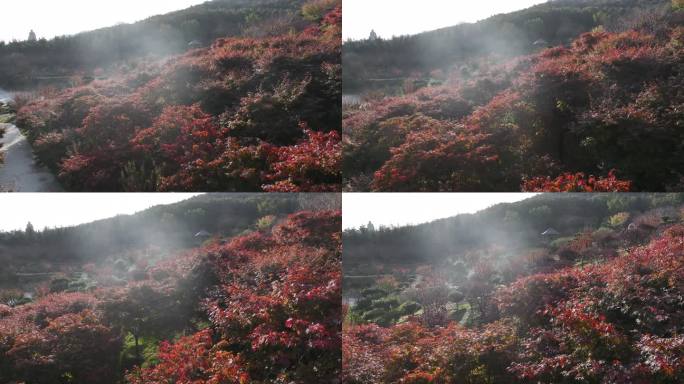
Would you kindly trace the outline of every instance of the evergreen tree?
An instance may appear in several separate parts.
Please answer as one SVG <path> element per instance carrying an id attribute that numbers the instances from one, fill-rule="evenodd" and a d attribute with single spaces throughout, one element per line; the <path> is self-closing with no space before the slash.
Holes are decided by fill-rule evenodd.
<path id="1" fill-rule="evenodd" d="M 26 226 L 25 232 L 28 236 L 32 236 L 35 234 L 35 230 L 31 222 L 28 222 Z"/>

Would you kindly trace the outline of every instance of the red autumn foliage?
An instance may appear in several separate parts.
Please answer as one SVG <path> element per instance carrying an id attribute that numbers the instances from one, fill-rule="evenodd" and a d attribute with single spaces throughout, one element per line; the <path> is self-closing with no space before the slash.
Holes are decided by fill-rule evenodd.
<path id="1" fill-rule="evenodd" d="M 512 324 L 500 322 L 490 324 L 480 330 L 473 330 L 462 327 L 454 323 L 442 328 L 426 328 L 418 323 L 409 322 L 386 329 L 371 325 L 351 326 L 345 328 L 343 347 L 343 383 L 393 383 L 397 382 L 426 383 L 441 383 L 474 382 L 479 377 L 486 377 L 504 382 L 507 375 L 505 363 L 515 355 L 515 330 Z"/>
<path id="2" fill-rule="evenodd" d="M 16 380 L 40 383 L 53 381 L 68 372 L 73 383 L 90 383 L 102 377 L 115 377 L 117 368 L 117 352 L 121 345 L 121 340 L 118 334 L 103 321 L 101 313 L 96 309 L 97 301 L 92 295 L 78 293 L 49 295 L 33 303 L 24 305 L 11 310 L 0 319 L 0 380 L 7 383 Z"/>
<path id="3" fill-rule="evenodd" d="M 340 80 L 341 76 L 340 41 L 341 6 L 336 6 L 312 28 L 299 33 L 265 38 L 228 38 L 216 40 L 210 48 L 193 50 L 183 55 L 152 63 L 145 63 L 109 80 L 97 80 L 88 85 L 65 90 L 45 100 L 38 100 L 23 107 L 18 113 L 17 125 L 26 130 L 41 160 L 58 173 L 60 180 L 68 190 L 99 191 L 259 191 L 264 190 L 319 191 L 340 190 Z M 307 158 L 305 151 L 312 151 Z"/>
<path id="4" fill-rule="evenodd" d="M 215 383 L 238 384 L 249 383 L 249 377 L 240 367 L 240 360 L 231 353 L 214 349 L 211 330 L 203 330 L 191 336 L 182 338 L 174 344 L 163 342 L 159 348 L 159 359 L 163 362 L 150 369 L 140 370 L 128 375 L 128 380 L 131 384 L 154 383 L 166 383 L 171 382 L 181 384 Z M 211 377 L 211 380 L 203 380 L 207 377 Z"/>
<path id="5" fill-rule="evenodd" d="M 343 344 L 343 383 L 389 383 L 404 382 L 427 383 L 495 382 L 518 383 L 538 382 L 543 383 L 676 383 L 684 380 L 684 344 L 681 335 L 684 318 L 682 293 L 684 277 L 684 239 L 681 225 L 671 225 L 661 229 L 650 243 L 586 266 L 569 267 L 553 272 L 526 276 L 496 290 L 491 302 L 498 308 L 498 319 L 473 328 L 464 328 L 453 322 L 443 326 L 426 327 L 415 320 L 385 328 L 373 324 L 345 325 Z"/>
<path id="6" fill-rule="evenodd" d="M 677 334 L 682 315 L 676 308 L 681 304 L 677 291 L 681 289 L 676 282 L 684 276 L 684 265 L 678 255 L 684 248 L 682 236 L 665 235 L 648 245 L 605 263 L 581 269 L 575 268 L 548 276 L 540 275 L 527 278 L 506 289 L 499 295 L 500 307 L 505 314 L 519 314 L 523 311 L 536 319 L 528 337 L 522 343 L 524 350 L 520 360 L 511 366 L 511 371 L 522 379 L 548 381 L 576 380 L 581 377 L 620 382 L 676 382 L 682 375 L 682 360 L 677 364 L 668 354 L 676 353 L 676 347 L 669 351 L 667 345 L 677 345 Z M 667 356 L 662 366 L 653 362 L 659 346 L 649 350 L 649 340 L 662 345 Z M 554 281 L 555 289 L 544 288 L 542 296 L 528 290 L 533 286 L 545 287 Z M 533 308 L 511 304 L 515 301 L 533 303 Z"/>
<path id="7" fill-rule="evenodd" d="M 404 96 L 371 101 L 345 112 L 343 123 L 345 135 L 344 162 L 345 174 L 352 189 L 435 191 L 507 191 L 525 189 L 562 190 L 659 191 L 679 188 L 681 163 L 681 133 L 675 127 L 680 126 L 681 72 L 676 69 L 684 51 L 680 42 L 684 29 L 666 16 L 658 32 L 637 30 L 620 33 L 593 32 L 582 35 L 569 47 L 552 48 L 529 57 L 515 59 L 507 65 L 480 65 L 482 75 L 474 79 L 462 79 L 457 76 L 445 85 L 426 89 Z M 621 181 L 605 171 L 609 169 L 618 169 Z M 584 175 L 595 175 L 595 181 L 586 180 Z"/>
<path id="8" fill-rule="evenodd" d="M 341 213 L 337 211 L 316 212 L 301 212 L 282 218 L 271 228 L 233 237 L 230 241 L 210 241 L 208 245 L 172 256 L 151 265 L 143 260 L 131 260 L 127 280 L 112 278 L 112 267 L 83 266 L 91 276 L 103 279 L 103 283 L 89 293 L 53 293 L 28 304 L 0 308 L 0 382 L 49 383 L 59 381 L 78 383 L 174 383 L 331 382 L 341 374 Z"/>
<path id="9" fill-rule="evenodd" d="M 374 174 L 373 188 L 377 190 L 410 191 L 445 191 L 460 187 L 464 190 L 474 190 L 480 187 L 487 172 L 495 167 L 498 159 L 494 149 L 484 144 L 489 138 L 487 134 L 453 133 L 453 126 L 422 116 L 418 116 L 407 123 L 411 132 L 407 136 L 407 142 L 391 151 L 395 155 Z M 446 173 L 450 173 L 448 177 L 443 177 Z"/>
<path id="10" fill-rule="evenodd" d="M 527 180 L 524 180 L 522 188 L 523 192 L 631 192 L 632 182 L 618 180 L 615 175 L 615 171 L 613 169 L 606 178 L 590 176 L 588 178 L 582 173 L 573 174 L 567 173 L 560 176 L 553 180 L 549 177 L 544 178 L 540 177 Z"/>
<path id="11" fill-rule="evenodd" d="M 306 139 L 293 146 L 271 147 L 267 149 L 275 159 L 271 163 L 271 167 L 264 178 L 270 182 L 262 188 L 269 192 L 295 192 L 299 191 L 322 192 L 331 192 L 338 191 L 341 178 L 341 141 L 338 133 L 334 131 L 328 133 L 316 132 L 305 129 Z"/>
<path id="12" fill-rule="evenodd" d="M 292 216 L 268 232 L 257 232 L 236 238 L 224 245 L 215 244 L 204 249 L 219 280 L 203 304 L 211 324 L 210 328 L 171 344 L 165 342 L 160 349 L 160 363 L 152 367 L 137 369 L 127 375 L 131 383 L 165 383 L 170 381 L 191 383 L 301 382 L 329 382 L 340 374 L 341 318 L 341 292 L 340 237 L 341 217 L 339 212 L 327 212 L 315 213 L 303 212 Z"/>

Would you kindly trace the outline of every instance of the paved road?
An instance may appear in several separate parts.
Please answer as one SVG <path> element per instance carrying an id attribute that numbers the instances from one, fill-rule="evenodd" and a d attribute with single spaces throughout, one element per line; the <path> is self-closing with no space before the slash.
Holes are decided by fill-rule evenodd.
<path id="1" fill-rule="evenodd" d="M 0 140 L 1 145 L 0 152 L 4 153 L 4 164 L 0 166 L 0 190 L 4 191 L 23 192 L 61 192 L 63 190 L 53 174 L 45 167 L 37 164 L 32 149 L 25 136 L 21 133 L 17 127 L 11 124 L 2 124 L 6 130 L 4 135 Z"/>

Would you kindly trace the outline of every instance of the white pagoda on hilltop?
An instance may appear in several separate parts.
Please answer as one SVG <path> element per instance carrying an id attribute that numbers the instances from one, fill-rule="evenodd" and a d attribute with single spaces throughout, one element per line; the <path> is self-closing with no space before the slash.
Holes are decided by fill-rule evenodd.
<path id="1" fill-rule="evenodd" d="M 32 29 L 29 34 L 28 40 L 29 42 L 33 42 L 37 41 L 37 37 L 35 32 Z"/>

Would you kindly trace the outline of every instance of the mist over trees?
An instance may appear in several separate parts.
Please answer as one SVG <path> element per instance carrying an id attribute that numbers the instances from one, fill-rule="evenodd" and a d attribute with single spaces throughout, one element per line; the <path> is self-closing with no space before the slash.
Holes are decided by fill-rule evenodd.
<path id="1" fill-rule="evenodd" d="M 25 231 L 0 232 L 0 260 L 5 266 L 2 270 L 2 284 L 12 285 L 16 280 L 15 273 L 28 270 L 32 272 L 51 272 L 60 265 L 101 264 L 114 264 L 118 258 L 128 259 L 127 264 L 138 258 L 162 258 L 170 253 L 196 247 L 207 239 L 196 234 L 205 232 L 212 236 L 217 235 L 230 237 L 260 226 L 268 227 L 282 216 L 302 210 L 338 210 L 341 204 L 335 196 L 323 194 L 311 194 L 310 198 L 294 194 L 266 196 L 238 193 L 234 194 L 213 194 L 201 195 L 179 203 L 154 207 L 132 215 L 123 215 L 73 227 L 33 230 L 29 223 Z"/>
<path id="2" fill-rule="evenodd" d="M 684 308 L 681 282 L 684 277 L 684 196 L 680 194 L 546 194 L 515 203 L 497 205 L 472 215 L 463 215 L 411 227 L 371 229 L 367 226 L 344 233 L 344 269 L 343 384 L 434 383 L 664 383 L 679 383 L 684 377 L 682 327 Z"/>
<path id="3" fill-rule="evenodd" d="M 399 79 L 398 83 L 373 87 L 378 82 L 361 80 L 366 84 L 357 103 L 346 103 L 343 115 L 345 189 L 352 191 L 523 191 L 573 192 L 680 191 L 682 181 L 681 142 L 681 96 L 682 24 L 684 12 L 662 2 L 611 1 L 607 2 L 553 2 L 524 11 L 520 15 L 537 12 L 577 12 L 594 16 L 601 8 L 618 19 L 597 17 L 597 27 L 567 41 L 529 45 L 529 52 L 514 53 L 503 59 L 485 55 L 467 54 L 465 60 L 447 57 L 444 68 L 431 67 L 388 75 Z M 505 41 L 511 33 L 491 37 L 508 47 L 516 46 Z M 404 51 L 409 61 L 415 57 L 429 58 L 430 54 L 417 54 Z M 432 42 L 422 40 L 419 47 L 427 50 Z M 515 17 L 516 13 L 492 18 L 498 20 Z M 383 57 L 378 53 L 367 57 Z"/>
<path id="4" fill-rule="evenodd" d="M 309 0 L 297 11 L 307 25 L 267 37 L 227 37 L 216 39 L 204 48 L 195 48 L 183 54 L 149 61 L 119 71 L 111 77 L 82 82 L 71 88 L 39 90 L 33 99 L 15 98 L 16 125 L 24 130 L 38 158 L 55 173 L 65 189 L 73 191 L 214 191 L 328 192 L 340 190 L 341 116 L 341 5 L 339 0 Z"/>
<path id="5" fill-rule="evenodd" d="M 344 42 L 343 51 L 344 72 L 343 83 L 345 92 L 360 92 L 393 83 L 376 81 L 372 79 L 397 79 L 395 83 L 401 85 L 401 78 L 416 77 L 440 77 L 429 75 L 447 74 L 455 67 L 462 66 L 472 71 L 477 69 L 478 59 L 492 56 L 497 61 L 535 52 L 542 48 L 568 44 L 581 34 L 603 25 L 608 31 L 622 31 L 640 23 L 649 12 L 664 12 L 671 0 L 553 0 L 520 11 L 495 16 L 473 24 L 464 24 L 409 36 L 399 36 L 388 39 L 370 39 Z"/>
<path id="6" fill-rule="evenodd" d="M 0 239 L 3 266 L 0 278 L 0 382 L 64 383 L 163 383 L 192 381 L 196 383 L 297 382 L 330 382 L 341 373 L 341 227 L 340 196 L 336 195 L 286 195 L 228 194 L 199 196 L 180 203 L 154 207 L 134 215 L 108 219 L 71 228 L 44 231 L 3 233 Z"/>
<path id="7" fill-rule="evenodd" d="M 82 75 L 94 77 L 106 75 L 106 69 L 114 69 L 118 65 L 128 66 L 132 69 L 146 57 L 159 57 L 181 53 L 198 46 L 209 46 L 216 38 L 232 36 L 262 37 L 279 35 L 294 30 L 302 30 L 307 24 L 300 10 L 306 0 L 213 0 L 182 10 L 163 15 L 151 17 L 139 22 L 108 27 L 93 31 L 83 32 L 73 36 L 65 36 L 34 41 L 0 42 L 0 87 L 8 89 L 22 88 L 53 83 L 58 84 L 68 83 L 71 76 Z"/>
<path id="8" fill-rule="evenodd" d="M 502 203 L 474 214 L 466 214 L 418 225 L 392 228 L 387 227 L 350 229 L 344 231 L 344 237 L 346 268 L 365 268 L 369 265 L 415 265 L 423 263 L 444 263 L 452 256 L 462 255 L 470 251 L 495 246 L 526 248 L 544 244 L 547 240 L 540 234 L 551 227 L 565 236 L 570 236 L 587 228 L 597 229 L 606 224 L 611 216 L 624 212 L 642 213 L 666 207 L 677 207 L 684 202 L 684 195 L 678 193 L 670 194 L 648 194 L 622 193 L 618 194 L 544 194 L 515 203 Z"/>

